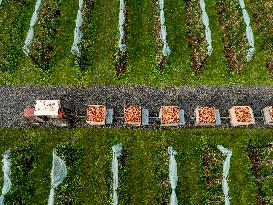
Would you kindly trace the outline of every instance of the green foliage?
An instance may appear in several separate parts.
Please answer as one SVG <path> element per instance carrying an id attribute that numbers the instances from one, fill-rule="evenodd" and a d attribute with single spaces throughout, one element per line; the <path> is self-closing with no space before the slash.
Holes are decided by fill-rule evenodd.
<path id="1" fill-rule="evenodd" d="M 20 60 L 23 54 L 22 49 L 24 43 L 25 35 L 24 35 L 27 31 L 32 12 L 33 6 L 31 1 L 19 0 L 21 1 L 7 1 L 3 2 L 3 8 L 0 7 L 1 16 L 0 19 L 0 25 L 1 29 L 0 36 L 0 72 L 9 72 L 10 75 L 13 74 L 20 64 Z"/>
<path id="2" fill-rule="evenodd" d="M 30 146 L 23 143 L 22 144 L 11 151 L 11 158 L 12 166 L 11 170 L 12 188 L 8 193 L 6 198 L 5 200 L 5 204 L 28 204 L 29 202 L 30 197 L 33 193 L 35 189 L 34 185 L 35 179 L 34 177 L 33 179 L 32 173 L 36 171 L 35 169 L 37 165 L 37 157 L 34 152 L 31 145 Z"/>
<path id="3" fill-rule="evenodd" d="M 61 25 L 60 17 L 62 16 L 62 12 L 60 8 L 62 1 L 61 0 L 57 1 L 51 1 L 43 2 L 40 9 L 39 14 L 38 21 L 35 27 L 35 33 L 33 41 L 30 48 L 31 51 L 30 54 L 35 59 L 33 63 L 36 63 L 43 71 L 47 71 L 51 72 L 52 67 L 56 62 L 56 56 L 58 53 L 55 54 L 55 57 L 53 54 L 55 50 L 54 40 L 60 35 L 61 29 L 60 27 Z"/>
<path id="4" fill-rule="evenodd" d="M 98 20 L 97 11 L 98 1 L 92 0 L 87 0 L 89 1 L 85 1 L 84 0 L 82 12 L 83 10 L 83 24 L 80 30 L 83 34 L 83 36 L 80 43 L 79 42 L 79 47 L 81 54 L 80 58 L 78 59 L 80 70 L 81 68 L 82 72 L 86 71 L 87 69 L 91 69 L 95 59 L 94 58 L 95 37 L 96 33 L 96 23 Z"/>
<path id="5" fill-rule="evenodd" d="M 119 162 L 119 204 L 152 204 L 168 203 L 171 193 L 168 178 L 168 161 L 167 146 L 172 145 L 178 153 L 176 157 L 178 168 L 178 185 L 176 191 L 180 204 L 207 204 L 208 197 L 212 197 L 212 192 L 217 195 L 222 193 L 220 184 L 208 187 L 204 175 L 204 167 L 203 151 L 208 148 L 215 149 L 216 145 L 221 144 L 233 151 L 229 176 L 229 183 L 231 203 L 245 205 L 256 204 L 257 188 L 252 171 L 252 165 L 248 155 L 248 147 L 263 146 L 273 141 L 272 129 L 215 129 L 182 129 L 178 130 L 168 129 L 163 130 L 117 129 L 28 129 L 21 130 L 17 129 L 0 129 L 1 154 L 8 148 L 15 154 L 12 158 L 12 165 L 11 169 L 13 186 L 7 197 L 7 204 L 16 204 L 16 200 L 22 200 L 22 204 L 47 204 L 50 188 L 50 174 L 52 163 L 52 149 L 57 147 L 57 152 L 66 162 L 68 169 L 68 176 L 56 190 L 56 204 L 112 204 L 112 173 L 111 169 L 112 157 L 111 147 L 119 142 L 123 144 L 122 156 Z M 28 173 L 24 171 L 24 158 L 28 159 L 30 155 L 34 157 Z M 272 186 L 271 179 L 264 184 L 266 190 L 270 192 Z M 222 172 L 221 162 L 213 171 L 216 175 Z M 218 153 L 209 157 L 222 157 Z M 23 149 L 27 152 L 15 152 Z"/>
<path id="6" fill-rule="evenodd" d="M 67 142 L 63 144 L 58 144 L 56 147 L 56 152 L 59 157 L 64 160 L 67 167 L 67 175 L 63 182 L 57 188 L 55 192 L 57 200 L 56 199 L 55 204 L 81 204 L 81 200 L 80 196 L 79 196 L 82 191 L 83 187 L 82 182 L 82 162 L 84 157 L 82 145 L 78 143 L 68 142 Z"/>

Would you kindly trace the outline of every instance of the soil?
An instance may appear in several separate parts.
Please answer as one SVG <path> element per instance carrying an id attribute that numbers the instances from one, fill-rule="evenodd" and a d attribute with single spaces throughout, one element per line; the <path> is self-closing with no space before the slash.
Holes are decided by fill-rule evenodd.
<path id="1" fill-rule="evenodd" d="M 54 48 L 50 39 L 54 39 L 57 34 L 58 34 L 58 29 L 59 31 L 58 25 L 52 26 L 48 26 L 51 24 L 59 17 L 61 16 L 61 10 L 58 8 L 51 8 L 54 6 L 47 3 L 43 5 L 42 5 L 40 13 L 41 13 L 40 18 L 38 21 L 40 26 L 38 28 L 32 45 L 33 49 L 33 51 L 30 56 L 34 64 L 35 64 L 43 70 L 45 71 L 49 71 L 51 70 L 51 66 L 50 64 L 52 59 L 52 55 Z M 59 7 L 56 4 L 55 7 Z M 44 36 L 48 36 L 50 38 L 48 38 Z"/>
<path id="2" fill-rule="evenodd" d="M 214 177 L 209 176 L 210 169 L 212 168 L 210 164 L 210 162 L 213 162 L 213 164 L 223 163 L 222 159 L 218 158 L 211 158 L 209 157 L 209 153 L 213 153 L 217 152 L 218 154 L 218 150 L 205 150 L 203 153 L 203 158 L 205 173 L 205 178 L 207 186 L 208 187 L 212 185 L 217 185 L 221 186 L 222 180 L 222 173 L 219 173 L 219 176 L 218 174 L 213 176 Z M 213 202 L 223 201 L 223 197 L 221 196 L 216 195 L 216 193 L 209 193 L 210 197 L 209 199 L 212 203 Z"/>
<path id="3" fill-rule="evenodd" d="M 188 21 L 187 23 L 189 31 L 188 36 L 189 45 L 191 46 L 192 52 L 192 65 L 194 72 L 196 76 L 200 76 L 201 75 L 202 67 L 206 64 L 208 56 L 207 54 L 206 47 L 206 41 L 204 31 L 205 33 L 205 27 L 202 22 L 201 11 L 198 1 L 194 0 L 190 0 L 192 1 L 186 1 L 186 2 Z"/>
<path id="4" fill-rule="evenodd" d="M 235 73 L 239 73 L 244 67 L 246 63 L 246 53 L 248 49 L 248 44 L 247 40 L 244 29 L 243 31 L 241 26 L 244 24 L 239 8 L 240 9 L 237 5 L 237 1 L 232 0 L 227 2 L 222 0 L 217 3 L 215 8 L 219 16 L 221 28 L 224 34 L 223 40 L 224 42 L 224 50 L 230 70 Z"/>
<path id="5" fill-rule="evenodd" d="M 257 161 L 256 157 L 257 159 L 257 149 L 251 149 L 250 147 L 249 152 L 249 157 L 252 163 L 252 169 L 254 176 L 255 177 L 258 188 L 258 194 L 256 198 L 257 205 L 265 205 L 265 204 L 262 199 L 263 194 L 261 181 L 260 180 L 256 180 L 260 178 L 258 165 Z"/>

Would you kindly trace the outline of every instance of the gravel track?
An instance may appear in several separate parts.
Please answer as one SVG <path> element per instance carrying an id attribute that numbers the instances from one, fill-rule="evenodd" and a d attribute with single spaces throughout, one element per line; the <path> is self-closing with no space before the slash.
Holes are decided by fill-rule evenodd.
<path id="1" fill-rule="evenodd" d="M 263 123 L 261 111 L 265 106 L 273 105 L 273 87 L 237 87 L 213 86 L 209 87 L 205 86 L 190 87 L 186 86 L 174 88 L 175 87 L 168 87 L 160 89 L 147 86 L 118 86 L 98 87 L 82 88 L 58 86 L 0 86 L 0 127 L 11 127 L 22 128 L 31 126 L 30 122 L 22 118 L 22 111 L 26 106 L 33 105 L 37 99 L 60 99 L 66 107 L 74 107 L 79 115 L 84 116 L 86 111 L 87 104 L 104 104 L 109 108 L 114 108 L 114 116 L 123 117 L 123 107 L 126 105 L 139 105 L 149 109 L 150 116 L 154 117 L 158 116 L 160 105 L 178 105 L 184 109 L 186 114 L 187 126 L 193 123 L 193 120 L 189 120 L 189 114 L 192 118 L 195 107 L 199 105 L 213 105 L 220 109 L 221 116 L 228 117 L 228 109 L 235 105 L 250 105 L 254 112 L 256 124 L 249 126 L 254 128 L 263 127 L 267 127 Z M 83 118 L 75 124 L 75 127 L 88 127 Z M 112 126 L 123 127 L 122 119 L 116 119 Z M 223 119 L 221 127 L 230 127 L 228 119 Z M 159 125 L 159 121 L 152 119 L 150 127 L 154 127 Z"/>

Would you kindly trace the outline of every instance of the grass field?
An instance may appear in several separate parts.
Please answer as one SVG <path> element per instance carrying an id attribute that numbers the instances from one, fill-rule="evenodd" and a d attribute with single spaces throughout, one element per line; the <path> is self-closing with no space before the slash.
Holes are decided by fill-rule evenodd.
<path id="1" fill-rule="evenodd" d="M 157 61 L 162 45 L 157 44 L 158 34 L 154 25 L 158 18 L 153 10 L 153 6 L 159 6 L 151 1 L 136 1 L 128 3 L 127 7 L 128 13 L 127 17 L 128 21 L 128 61 L 125 73 L 118 79 L 115 73 L 115 56 L 118 50 L 117 46 L 118 38 L 118 22 L 119 0 L 94 1 L 94 12 L 88 21 L 90 24 L 84 26 L 83 33 L 87 33 L 92 45 L 89 49 L 90 55 L 89 65 L 82 71 L 78 65 L 77 61 L 70 51 L 73 40 L 73 35 L 77 10 L 77 2 L 71 0 L 65 1 L 58 1 L 61 12 L 59 19 L 58 33 L 52 41 L 54 49 L 50 63 L 52 67 L 51 74 L 46 73 L 32 63 L 31 59 L 23 54 L 22 49 L 35 3 L 33 0 L 20 1 L 4 0 L 0 7 L 1 12 L 0 23 L 1 28 L 0 37 L 2 41 L 0 45 L 0 62 L 1 66 L 0 79 L 0 84 L 22 84 L 26 83 L 37 84 L 67 84 L 71 85 L 118 84 L 146 84 L 158 86 L 171 85 L 193 85 L 197 84 L 216 85 L 254 85 L 261 84 L 272 85 L 272 77 L 265 65 L 272 54 L 272 46 L 265 44 L 264 38 L 256 27 L 256 22 L 251 19 L 251 24 L 255 37 L 256 53 L 253 60 L 247 64 L 239 74 L 233 74 L 228 69 L 223 47 L 223 34 L 220 29 L 219 18 L 216 12 L 216 3 L 208 0 L 206 8 L 210 21 L 214 51 L 203 68 L 201 76 L 196 77 L 191 66 L 191 51 L 187 36 L 191 29 L 187 25 L 186 3 L 170 0 L 165 2 L 165 12 L 168 41 L 172 52 L 168 62 L 163 71 L 159 70 Z M 250 17 L 260 12 L 250 1 L 245 1 L 246 7 L 249 7 Z M 39 23 L 42 18 L 40 13 L 38 23 L 35 27 L 35 33 L 39 35 Z M 240 28 L 245 29 L 244 24 Z M 92 5 L 87 2 L 87 6 Z"/>
<path id="2" fill-rule="evenodd" d="M 178 196 L 179 204 L 205 204 L 208 193 L 204 179 L 204 163 L 202 159 L 202 154 L 205 148 L 216 148 L 216 144 L 221 144 L 233 151 L 229 180 L 231 203 L 245 205 L 256 204 L 257 189 L 251 169 L 251 165 L 247 150 L 249 146 L 260 146 L 273 142 L 272 129 L 184 129 L 180 130 L 166 129 L 149 131 L 136 129 L 129 130 L 113 129 L 76 129 L 72 130 L 64 129 L 43 129 L 39 130 L 31 129 L 0 129 L 1 139 L 1 153 L 10 148 L 13 154 L 11 171 L 13 187 L 7 195 L 7 200 L 5 204 L 13 204 L 20 201 L 24 204 L 46 204 L 50 188 L 50 175 L 52 155 L 52 149 L 57 148 L 59 155 L 66 160 L 68 167 L 68 176 L 56 191 L 56 204 L 111 204 L 112 182 L 111 164 L 112 156 L 111 147 L 118 142 L 123 144 L 123 154 L 119 162 L 119 204 L 164 204 L 169 201 L 170 193 L 170 186 L 168 180 L 168 160 L 167 147 L 172 145 L 178 153 L 176 157 L 178 168 L 178 183 L 176 191 Z"/>

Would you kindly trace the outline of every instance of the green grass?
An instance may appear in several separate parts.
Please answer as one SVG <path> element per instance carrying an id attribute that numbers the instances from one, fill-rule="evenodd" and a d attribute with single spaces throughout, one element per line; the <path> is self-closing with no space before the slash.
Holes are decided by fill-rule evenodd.
<path id="1" fill-rule="evenodd" d="M 115 55 L 118 50 L 117 46 L 118 38 L 118 22 L 119 2 L 118 0 L 112 1 L 99 1 L 95 0 L 95 11 L 93 21 L 95 33 L 94 44 L 93 58 L 93 63 L 88 70 L 88 71 L 83 74 L 84 81 L 90 84 L 96 83 L 97 84 L 110 84 L 116 82 L 115 73 Z"/>
<path id="2" fill-rule="evenodd" d="M 78 4 L 76 1 L 69 0 L 61 4 L 60 33 L 53 41 L 55 47 L 52 74 L 48 75 L 33 64 L 30 59 L 23 54 L 22 49 L 32 13 L 36 2 L 32 0 L 26 0 L 28 6 L 19 6 L 22 4 L 11 0 L 5 0 L 0 7 L 1 13 L 0 21 L 1 27 L 0 35 L 6 45 L 0 47 L 0 62 L 5 64 L 9 71 L 0 71 L 0 84 L 47 84 L 86 85 L 133 84 L 147 84 L 156 86 L 177 85 L 194 85 L 198 84 L 207 85 L 272 85 L 272 78 L 265 66 L 265 62 L 273 52 L 268 49 L 262 48 L 263 39 L 259 34 L 255 22 L 251 19 L 251 23 L 255 38 L 255 43 L 257 51 L 252 61 L 248 63 L 240 74 L 229 73 L 223 49 L 223 34 L 220 30 L 219 20 L 215 10 L 215 1 L 208 1 L 206 7 L 210 20 L 210 27 L 212 31 L 212 35 L 214 52 L 203 69 L 203 74 L 198 78 L 194 76 L 191 66 L 191 51 L 188 44 L 187 33 L 190 29 L 186 23 L 187 16 L 184 2 L 170 0 L 165 2 L 165 14 L 169 45 L 172 51 L 168 64 L 163 71 L 159 71 L 157 63 L 162 45 L 157 45 L 157 32 L 154 26 L 155 20 L 152 1 L 134 1 L 128 3 L 128 59 L 127 70 L 121 78 L 117 79 L 115 72 L 115 64 L 117 51 L 118 33 L 118 23 L 119 1 L 101 1 L 95 0 L 94 14 L 91 18 L 92 23 L 84 28 L 88 30 L 92 49 L 87 50 L 90 54 L 90 64 L 83 72 L 79 67 L 75 58 L 70 51 L 72 43 Z M 251 4 L 247 0 L 245 6 L 250 8 Z M 251 6 L 250 15 L 255 12 Z M 11 13 L 19 15 L 8 15 Z"/>
<path id="3" fill-rule="evenodd" d="M 168 180 L 168 160 L 167 147 L 172 145 L 178 153 L 176 157 L 178 168 L 178 183 L 176 191 L 180 204 L 205 204 L 208 195 L 207 188 L 204 178 L 204 168 L 202 156 L 203 150 L 208 147 L 216 147 L 217 143 L 233 150 L 229 180 L 231 203 L 245 205 L 255 204 L 257 189 L 251 169 L 251 163 L 247 151 L 249 146 L 261 146 L 273 141 L 272 129 L 187 129 L 175 130 L 171 129 L 151 130 L 150 131 L 137 129 L 130 130 L 118 129 L 26 129 L 0 129 L 0 152 L 10 149 L 14 154 L 12 160 L 12 175 L 13 187 L 7 195 L 7 200 L 5 204 L 10 204 L 19 199 L 25 204 L 46 204 L 50 189 L 50 177 L 52 154 L 52 150 L 57 147 L 61 156 L 67 160 L 68 168 L 68 178 L 56 190 L 56 204 L 63 204 L 70 202 L 85 204 L 111 204 L 112 188 L 112 174 L 111 170 L 112 154 L 111 147 L 117 143 L 123 143 L 123 155 L 119 162 L 119 200 L 120 204 L 160 204 L 162 200 L 169 201 L 170 193 L 170 186 Z M 14 167 L 21 164 L 23 154 L 15 151 L 25 147 L 34 158 L 30 171 L 25 175 L 26 181 L 22 180 L 22 170 Z M 62 146 L 70 147 L 69 151 L 61 150 Z M 161 180 L 166 183 L 162 187 L 160 184 Z M 2 186 L 2 179 L 0 185 Z"/>
<path id="4" fill-rule="evenodd" d="M 127 72 L 125 73 L 124 82 L 133 82 L 137 77 L 139 83 L 144 84 L 147 82 L 156 83 L 157 79 L 156 79 L 159 75 L 156 68 L 156 56 L 155 35 L 153 34 L 154 28 L 153 9 L 153 5 L 152 1 L 146 1 L 136 0 L 128 4 L 128 12 L 129 10 L 128 18 L 129 22 L 128 41 L 128 63 Z"/>
<path id="5" fill-rule="evenodd" d="M 22 1 L 14 2 L 16 1 L 3 1 L 0 7 L 1 16 L 0 19 L 0 27 L 1 25 L 0 37 L 0 83 L 4 84 L 7 82 L 11 82 L 13 78 L 13 74 L 16 69 L 22 65 L 22 58 L 24 55 L 22 48 L 24 44 L 26 34 L 28 30 L 29 23 L 32 13 L 33 5 L 35 1 L 34 0 L 30 0 L 25 3 Z M 17 17 L 20 16 L 20 18 Z"/>

